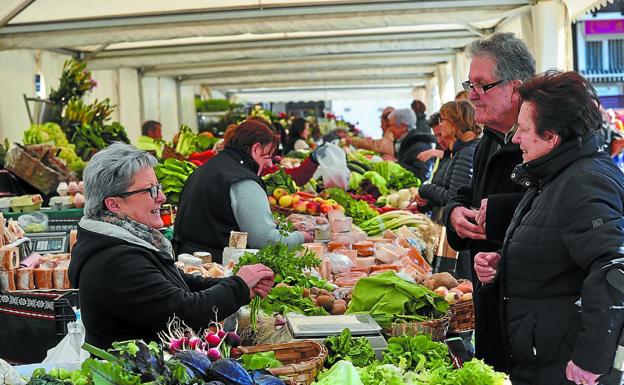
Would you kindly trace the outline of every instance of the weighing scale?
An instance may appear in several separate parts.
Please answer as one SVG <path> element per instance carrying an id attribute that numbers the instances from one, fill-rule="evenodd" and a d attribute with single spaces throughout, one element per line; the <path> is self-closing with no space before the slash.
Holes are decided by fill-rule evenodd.
<path id="1" fill-rule="evenodd" d="M 322 343 L 327 336 L 339 335 L 345 328 L 350 329 L 352 336 L 364 336 L 370 341 L 377 358 L 382 359 L 382 352 L 387 348 L 387 343 L 381 334 L 381 328 L 373 318 L 368 314 L 349 314 L 351 315 L 331 316 L 287 316 L 286 318 L 289 329 L 294 340 L 313 340 Z"/>
<path id="2" fill-rule="evenodd" d="M 31 250 L 40 254 L 48 254 L 65 253 L 69 252 L 69 233 L 62 231 L 64 232 L 50 232 L 30 233 L 26 233 L 25 236 L 31 240 Z"/>

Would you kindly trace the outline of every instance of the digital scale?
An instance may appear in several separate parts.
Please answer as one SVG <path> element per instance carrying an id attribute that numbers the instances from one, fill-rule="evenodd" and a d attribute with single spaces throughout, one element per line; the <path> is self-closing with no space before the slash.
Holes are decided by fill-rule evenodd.
<path id="1" fill-rule="evenodd" d="M 368 314 L 348 314 L 350 315 L 330 316 L 287 316 L 286 318 L 289 330 L 294 340 L 312 340 L 323 343 L 327 336 L 340 335 L 345 328 L 350 330 L 352 336 L 364 336 L 370 341 L 377 358 L 377 359 L 382 360 L 382 353 L 387 347 L 387 342 L 381 334 L 381 328 L 373 318 Z"/>
<path id="2" fill-rule="evenodd" d="M 30 233 L 26 233 L 25 236 L 31 240 L 31 247 L 32 251 L 41 254 L 46 254 L 65 253 L 69 252 L 69 233 L 62 231 L 64 232 L 50 232 Z"/>

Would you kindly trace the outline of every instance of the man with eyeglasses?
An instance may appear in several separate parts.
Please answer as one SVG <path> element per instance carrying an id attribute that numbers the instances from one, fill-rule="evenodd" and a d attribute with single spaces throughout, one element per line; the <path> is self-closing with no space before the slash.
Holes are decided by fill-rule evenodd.
<path id="1" fill-rule="evenodd" d="M 383 135 L 381 139 L 363 138 L 351 137 L 347 136 L 345 139 L 347 143 L 352 145 L 357 148 L 365 149 L 377 152 L 385 156 L 394 158 L 394 137 L 391 131 L 389 129 L 389 116 L 396 108 L 389 106 L 384 108 L 382 112 L 380 125 L 382 130 Z"/>
<path id="2" fill-rule="evenodd" d="M 449 244 L 456 250 L 470 250 L 473 281 L 475 285 L 474 301 L 475 307 L 475 339 L 476 355 L 498 370 L 507 371 L 509 366 L 506 357 L 499 318 L 498 287 L 496 281 L 480 287 L 474 268 L 474 256 L 480 252 L 492 252 L 500 249 L 511 218 L 524 192 L 511 178 L 512 169 L 522 162 L 522 151 L 511 140 L 515 131 L 521 101 L 517 90 L 522 82 L 535 74 L 535 61 L 524 43 L 511 33 L 495 33 L 487 39 L 474 41 L 468 49 L 472 57 L 468 79 L 463 86 L 475 108 L 477 122 L 485 126 L 483 137 L 475 150 L 473 165 L 474 169 L 471 184 L 460 188 L 456 196 L 449 201 L 445 209 L 444 218 Z M 497 267 L 493 259 L 490 264 L 493 271 Z"/>

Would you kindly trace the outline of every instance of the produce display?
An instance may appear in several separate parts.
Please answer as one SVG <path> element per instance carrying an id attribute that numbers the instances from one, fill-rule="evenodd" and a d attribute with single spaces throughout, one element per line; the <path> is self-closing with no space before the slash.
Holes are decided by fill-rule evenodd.
<path id="1" fill-rule="evenodd" d="M 347 313 L 368 312 L 381 327 L 389 327 L 395 321 L 405 322 L 414 321 L 420 321 L 430 318 L 439 318 L 445 314 L 449 305 L 444 299 L 424 286 L 411 283 L 399 277 L 393 271 L 387 271 L 374 276 L 360 279 L 354 288 L 352 298 Z"/>
<path id="2" fill-rule="evenodd" d="M 364 367 L 372 363 L 375 358 L 375 354 L 369 340 L 365 337 L 352 337 L 349 329 L 344 329 L 340 335 L 327 337 L 324 342 L 328 350 L 328 357 L 325 363 L 328 368 L 338 361 L 345 360 L 352 362 L 354 366 L 360 367 Z"/>
<path id="3" fill-rule="evenodd" d="M 280 160 L 273 173 L 263 177 L 271 210 L 287 216 L 276 215 L 276 224 L 282 238 L 292 231 L 306 232 L 314 238 L 314 242 L 292 247 L 280 242 L 266 245 L 256 252 L 245 252 L 229 264 L 205 263 L 204 257 L 182 256 L 174 263 L 184 272 L 210 278 L 232 276 L 243 266 L 262 263 L 275 273 L 275 285 L 265 298 L 256 295 L 248 305 L 224 322 L 207 322 L 206 329 L 194 331 L 175 317 L 160 335 L 159 343 L 136 340 L 117 342 L 107 351 L 85 344 L 91 356 L 77 371 L 36 369 L 24 383 L 35 385 L 174 384 L 245 385 L 278 385 L 290 382 L 270 375 L 266 370 L 291 366 L 292 362 L 281 362 L 280 348 L 244 355 L 240 344 L 280 344 L 291 339 L 286 322 L 291 317 L 322 316 L 340 321 L 352 318 L 348 315 L 367 313 L 380 326 L 388 344 L 379 362 L 369 338 L 352 336 L 350 329 L 324 339 L 322 362 L 316 369 L 326 369 L 313 379 L 317 385 L 431 385 L 435 384 L 500 385 L 506 381 L 505 376 L 478 360 L 461 363 L 451 357 L 446 344 L 432 341 L 430 335 L 413 333 L 396 327 L 431 323 L 444 319 L 447 326 L 458 310 L 470 315 L 473 288 L 471 281 L 455 279 L 450 273 L 434 272 L 432 264 L 442 229 L 425 214 L 419 213 L 415 198 L 421 182 L 410 171 L 369 151 L 345 149 L 350 177 L 348 189 L 324 188 L 321 180 L 312 179 L 304 188 L 297 185 L 285 170 L 299 166 L 309 153 L 294 150 Z M 64 107 L 56 123 L 33 125 L 24 132 L 25 151 L 59 170 L 81 172 L 92 155 L 114 141 L 128 141 L 123 127 L 117 122 L 107 123 L 114 108 L 108 99 L 87 105 L 79 98 L 92 89 L 94 82 L 82 62 L 68 61 L 65 66 L 60 87 L 53 92 L 54 100 Z M 178 137 L 166 145 L 155 171 L 168 203 L 177 204 L 187 179 L 200 166 L 216 154 L 212 148 L 218 138 L 193 132 L 188 126 L 182 124 Z M 14 266 L 4 257 L 0 277 L 12 289 L 66 289 L 69 254 L 58 257 L 43 256 L 36 266 Z M 85 204 L 78 184 L 72 181 L 71 189 L 79 203 Z M 34 223 L 23 224 L 27 231 L 43 230 L 42 224 Z M 69 193 L 70 185 L 58 185 L 59 196 Z M 18 203 L 37 205 L 38 201 L 16 198 Z M 62 208 L 67 197 L 61 196 L 53 202 Z M 252 115 L 264 116 L 263 110 L 255 109 Z M 313 378 L 306 378 L 301 384 L 309 385 Z M 0 145 L 0 162 L 5 149 Z"/>
<path id="4" fill-rule="evenodd" d="M 64 132 L 58 124 L 50 122 L 38 125 L 33 125 L 27 130 L 24 133 L 23 143 L 27 145 L 42 144 L 53 144 L 58 150 L 56 156 L 65 161 L 67 165 L 72 171 L 81 172 L 87 164 L 75 153 L 75 144 L 70 144 Z"/>
<path id="5" fill-rule="evenodd" d="M 194 164 L 184 160 L 178 160 L 174 158 L 169 158 L 158 164 L 154 170 L 157 177 L 163 188 L 163 192 L 167 198 L 167 202 L 174 203 L 178 203 L 187 178 L 198 167 Z"/>

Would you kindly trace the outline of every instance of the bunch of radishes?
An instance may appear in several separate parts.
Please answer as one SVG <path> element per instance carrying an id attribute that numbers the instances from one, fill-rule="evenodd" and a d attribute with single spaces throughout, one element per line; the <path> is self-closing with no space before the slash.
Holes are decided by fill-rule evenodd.
<path id="1" fill-rule="evenodd" d="M 241 340 L 239 336 L 236 332 L 237 326 L 233 332 L 226 332 L 218 322 L 211 322 L 208 328 L 198 335 L 181 320 L 176 318 L 168 324 L 167 332 L 158 333 L 162 343 L 167 346 L 170 353 L 186 350 L 194 350 L 204 354 L 213 362 L 219 359 L 229 357 L 231 348 L 239 346 Z"/>

